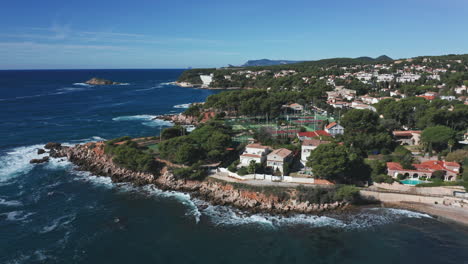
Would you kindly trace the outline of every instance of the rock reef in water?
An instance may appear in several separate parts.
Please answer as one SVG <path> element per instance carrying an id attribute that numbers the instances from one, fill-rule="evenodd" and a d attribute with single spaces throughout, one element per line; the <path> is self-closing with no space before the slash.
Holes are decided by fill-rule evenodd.
<path id="1" fill-rule="evenodd" d="M 95 85 L 118 85 L 122 83 L 112 81 L 110 80 L 103 79 L 101 78 L 97 78 L 95 77 L 85 82 L 86 84 Z"/>

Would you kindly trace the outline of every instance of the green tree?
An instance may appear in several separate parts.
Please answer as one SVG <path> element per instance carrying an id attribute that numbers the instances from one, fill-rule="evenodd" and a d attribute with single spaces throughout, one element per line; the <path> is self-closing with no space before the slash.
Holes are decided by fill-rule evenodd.
<path id="1" fill-rule="evenodd" d="M 248 173 L 251 174 L 255 174 L 258 168 L 259 168 L 259 164 L 257 163 L 253 160 L 252 161 L 251 160 L 247 169 Z"/>
<path id="2" fill-rule="evenodd" d="M 447 148 L 449 141 L 455 139 L 455 132 L 451 128 L 444 126 L 436 126 L 432 127 L 429 127 L 424 130 L 421 135 L 421 140 L 425 147 L 427 152 L 432 152 L 432 150 L 439 152 Z"/>
<path id="3" fill-rule="evenodd" d="M 364 164 L 363 159 L 358 155 L 350 151 L 344 146 L 333 143 L 328 144 L 323 144 L 319 146 L 314 150 L 311 153 L 306 164 L 307 166 L 312 168 L 313 173 L 318 177 L 326 179 L 331 181 L 345 183 L 353 183 L 363 181 L 368 179 L 370 175 L 370 170 L 368 166 Z"/>

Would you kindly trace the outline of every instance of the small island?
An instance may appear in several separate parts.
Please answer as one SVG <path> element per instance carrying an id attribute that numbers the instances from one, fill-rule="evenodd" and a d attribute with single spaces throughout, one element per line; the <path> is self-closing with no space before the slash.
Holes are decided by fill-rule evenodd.
<path id="1" fill-rule="evenodd" d="M 117 85 L 121 84 L 120 82 L 116 82 L 109 80 L 95 77 L 85 82 L 86 84 L 93 85 Z"/>

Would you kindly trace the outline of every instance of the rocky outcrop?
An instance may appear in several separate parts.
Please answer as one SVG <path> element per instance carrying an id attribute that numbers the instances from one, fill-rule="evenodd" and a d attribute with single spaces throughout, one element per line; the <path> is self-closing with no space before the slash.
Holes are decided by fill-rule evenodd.
<path id="1" fill-rule="evenodd" d="M 198 118 L 198 117 L 183 115 L 185 114 L 181 113 L 179 114 L 169 114 L 157 116 L 153 119 L 156 119 L 163 120 L 171 122 L 175 124 L 182 125 L 196 125 L 199 123 Z"/>
<path id="2" fill-rule="evenodd" d="M 103 79 L 101 78 L 97 78 L 95 77 L 85 82 L 86 84 L 95 85 L 118 85 L 122 83 L 112 81 L 110 80 Z"/>
<path id="3" fill-rule="evenodd" d="M 59 143 L 54 142 L 51 142 L 47 143 L 44 147 L 44 148 L 49 150 L 52 149 L 59 149 L 61 148 L 61 144 Z"/>
<path id="4" fill-rule="evenodd" d="M 34 159 L 30 160 L 30 163 L 33 164 L 45 163 L 49 161 L 49 157 L 47 156 L 44 157 L 40 159 Z"/>
<path id="5" fill-rule="evenodd" d="M 43 149 L 39 148 L 37 151 L 37 154 L 40 155 L 45 153 L 47 152 Z"/>
<path id="6" fill-rule="evenodd" d="M 162 176 L 157 177 L 153 174 L 132 171 L 118 166 L 112 162 L 112 158 L 104 153 L 104 143 L 89 143 L 82 145 L 77 145 L 73 147 L 63 147 L 51 150 L 51 156 L 56 157 L 66 157 L 72 162 L 77 165 L 80 170 L 89 171 L 97 175 L 111 177 L 114 182 L 131 182 L 137 185 L 153 184 L 161 189 L 188 192 L 193 196 L 207 201 L 217 205 L 228 205 L 253 212 L 265 212 L 278 214 L 297 213 L 315 213 L 329 210 L 346 208 L 349 205 L 345 202 L 338 202 L 327 204 L 312 204 L 308 202 L 300 202 L 292 198 L 281 198 L 277 196 L 243 189 L 236 188 L 231 184 L 214 180 L 196 181 L 184 180 L 176 179 L 172 173 L 165 168 L 162 172 Z"/>

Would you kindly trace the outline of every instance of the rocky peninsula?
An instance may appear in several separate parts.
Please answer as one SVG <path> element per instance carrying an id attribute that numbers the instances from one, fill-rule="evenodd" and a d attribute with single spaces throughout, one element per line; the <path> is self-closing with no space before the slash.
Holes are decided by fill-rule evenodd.
<path id="1" fill-rule="evenodd" d="M 331 210 L 343 210 L 350 207 L 349 203 L 344 201 L 340 202 L 317 204 L 307 202 L 298 202 L 293 189 L 287 197 L 270 193 L 265 193 L 253 190 L 240 188 L 230 183 L 220 181 L 208 178 L 208 179 L 201 181 L 177 179 L 171 171 L 166 167 L 163 168 L 159 176 L 153 174 L 133 171 L 118 166 L 112 161 L 112 157 L 104 153 L 104 148 L 105 144 L 101 142 L 89 143 L 70 147 L 57 144 L 49 144 L 50 149 L 49 153 L 51 157 L 58 158 L 66 158 L 77 166 L 78 170 L 88 171 L 96 175 L 110 177 L 113 182 L 128 182 L 137 185 L 142 185 L 153 184 L 160 189 L 187 192 L 193 196 L 204 200 L 216 205 L 228 205 L 254 213 L 262 212 L 276 214 L 301 213 L 319 213 Z"/>

